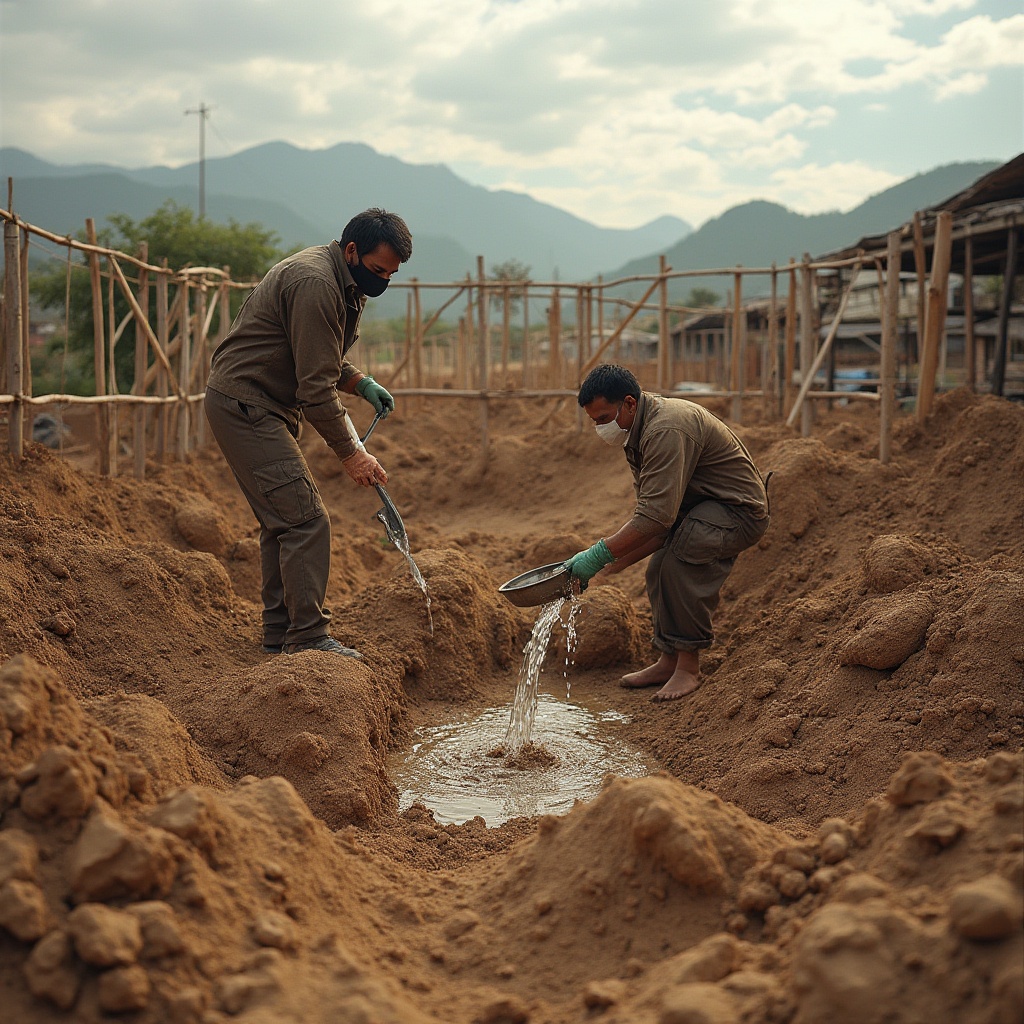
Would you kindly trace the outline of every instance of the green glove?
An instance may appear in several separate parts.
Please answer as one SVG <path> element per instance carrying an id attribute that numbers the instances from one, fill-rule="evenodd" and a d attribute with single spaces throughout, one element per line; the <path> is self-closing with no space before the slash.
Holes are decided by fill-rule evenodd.
<path id="1" fill-rule="evenodd" d="M 356 385 L 356 392 L 374 407 L 376 413 L 385 418 L 394 411 L 395 403 L 391 394 L 370 375 L 364 375 Z"/>
<path id="2" fill-rule="evenodd" d="M 581 582 L 586 583 L 603 568 L 615 560 L 604 540 L 603 538 L 589 548 L 576 554 L 563 564 L 570 569 L 572 575 L 578 578 Z"/>

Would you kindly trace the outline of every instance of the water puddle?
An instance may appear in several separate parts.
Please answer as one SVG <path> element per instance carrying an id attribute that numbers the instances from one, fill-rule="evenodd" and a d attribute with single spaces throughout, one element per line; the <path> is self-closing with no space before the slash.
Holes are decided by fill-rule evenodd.
<path id="1" fill-rule="evenodd" d="M 459 824 L 479 815 L 490 827 L 497 826 L 513 817 L 567 813 L 576 800 L 591 800 L 598 792 L 603 778 L 607 773 L 640 778 L 653 770 L 642 753 L 609 734 L 605 724 L 629 720 L 614 709 L 600 712 L 544 694 L 538 695 L 531 723 L 535 736 L 516 758 L 506 758 L 503 753 L 512 705 L 488 708 L 472 719 L 423 728 L 415 733 L 411 750 L 391 756 L 391 777 L 398 790 L 400 811 L 418 801 L 432 810 L 438 823 Z"/>

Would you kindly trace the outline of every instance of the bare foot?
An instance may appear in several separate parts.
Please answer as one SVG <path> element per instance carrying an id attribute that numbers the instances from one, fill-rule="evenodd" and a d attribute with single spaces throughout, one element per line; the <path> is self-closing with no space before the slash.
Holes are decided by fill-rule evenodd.
<path id="1" fill-rule="evenodd" d="M 652 702 L 669 702 L 677 700 L 695 691 L 700 685 L 701 681 L 700 676 L 678 668 L 661 689 L 651 697 Z"/>
<path id="2" fill-rule="evenodd" d="M 642 688 L 667 683 L 677 669 L 677 658 L 673 655 L 663 654 L 658 662 L 639 671 L 626 674 L 620 679 L 620 686 L 627 688 Z"/>

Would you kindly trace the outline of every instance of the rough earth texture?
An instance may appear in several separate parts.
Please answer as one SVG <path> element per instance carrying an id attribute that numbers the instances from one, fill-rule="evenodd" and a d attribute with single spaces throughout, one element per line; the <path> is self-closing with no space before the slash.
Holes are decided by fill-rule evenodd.
<path id="1" fill-rule="evenodd" d="M 372 439 L 432 595 L 432 636 L 421 594 L 374 518 L 376 495 L 356 489 L 315 434 L 303 441 L 333 521 L 332 631 L 367 656 L 362 664 L 316 652 L 273 658 L 260 653 L 258 622 L 259 566 L 255 524 L 215 449 L 201 449 L 187 465 L 149 465 L 147 481 L 97 478 L 91 466 L 31 445 L 21 466 L 0 459 L 0 982 L 5 1018 L 22 1022 L 367 1022 L 701 1024 L 1016 1024 L 1024 1015 L 1024 522 L 1024 409 L 959 391 L 942 399 L 928 423 L 899 422 L 891 464 L 880 466 L 873 409 L 823 410 L 811 439 L 758 419 L 739 429 L 763 472 L 772 471 L 772 527 L 757 547 L 743 554 L 725 589 L 700 689 L 669 706 L 616 686 L 621 673 L 652 658 L 641 566 L 587 591 L 571 679 L 573 697 L 617 707 L 627 720 L 608 724 L 663 769 L 646 779 L 607 778 L 598 797 L 561 817 L 441 826 L 422 805 L 400 814 L 386 759 L 418 726 L 510 700 L 533 615 L 497 595 L 502 580 L 575 552 L 628 519 L 633 489 L 624 463 L 565 409 L 551 420 L 543 401 L 496 407 L 486 461 L 473 435 L 476 406 L 403 403 Z"/>

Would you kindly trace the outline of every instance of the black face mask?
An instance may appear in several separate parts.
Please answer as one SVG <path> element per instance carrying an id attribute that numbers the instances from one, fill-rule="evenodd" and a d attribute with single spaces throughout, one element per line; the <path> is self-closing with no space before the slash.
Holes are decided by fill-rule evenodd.
<path id="1" fill-rule="evenodd" d="M 358 288 L 368 297 L 378 297 L 388 288 L 389 279 L 379 276 L 367 268 L 360 259 L 356 265 L 349 265 L 350 272 Z"/>

